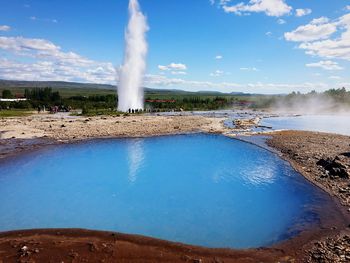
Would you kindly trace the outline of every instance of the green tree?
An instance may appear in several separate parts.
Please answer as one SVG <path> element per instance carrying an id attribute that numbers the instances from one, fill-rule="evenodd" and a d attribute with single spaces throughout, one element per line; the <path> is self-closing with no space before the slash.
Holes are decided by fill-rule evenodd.
<path id="1" fill-rule="evenodd" d="M 2 98 L 7 99 L 12 99 L 14 97 L 11 92 L 10 90 L 3 90 L 2 93 Z"/>

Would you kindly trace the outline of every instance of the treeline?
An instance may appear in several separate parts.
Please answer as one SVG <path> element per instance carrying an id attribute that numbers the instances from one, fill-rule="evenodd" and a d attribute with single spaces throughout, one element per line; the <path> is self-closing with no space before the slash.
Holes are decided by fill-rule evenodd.
<path id="1" fill-rule="evenodd" d="M 47 87 L 45 88 L 41 88 L 29 89 L 25 89 L 24 96 L 28 99 L 35 102 L 40 102 L 46 104 L 53 104 L 60 103 L 61 101 L 61 97 L 58 91 L 54 92 L 53 92 L 51 88 Z"/>
<path id="2" fill-rule="evenodd" d="M 230 98 L 215 96 L 217 97 L 210 97 L 192 96 L 186 97 L 169 98 L 168 100 L 162 101 L 161 99 L 152 97 L 146 97 L 146 106 L 155 111 L 181 110 L 187 111 L 200 110 L 215 110 L 227 108 L 232 107 L 238 100 L 237 98 L 229 97 Z M 147 102 L 151 100 L 153 102 Z"/>
<path id="3" fill-rule="evenodd" d="M 311 92 L 304 94 L 297 92 L 293 92 L 287 95 L 272 96 L 268 96 L 262 97 L 256 101 L 253 107 L 258 108 L 269 108 L 280 107 L 289 108 L 298 107 L 309 106 L 312 104 L 316 104 L 310 106 L 318 107 L 338 108 L 345 107 L 350 107 L 350 91 L 347 91 L 345 87 L 337 89 L 330 89 L 326 91 L 322 92 L 311 91 Z"/>
<path id="4" fill-rule="evenodd" d="M 108 109 L 115 110 L 117 98 L 116 95 L 102 95 L 80 96 L 74 96 L 66 98 L 63 98 L 58 91 L 54 91 L 49 87 L 41 88 L 25 89 L 24 96 L 28 101 L 10 102 L 0 102 L 0 109 L 29 109 L 47 108 L 58 106 L 56 107 L 63 108 L 84 109 L 87 111 L 91 109 Z M 3 90 L 2 94 L 2 98 L 10 99 L 14 99 L 15 97 L 10 90 Z"/>
<path id="5" fill-rule="evenodd" d="M 209 95 L 163 95 L 156 94 L 146 95 L 145 102 L 145 108 L 154 111 L 174 111 L 212 110 L 227 109 L 235 107 L 248 107 L 258 109 L 281 107 L 302 107 L 307 104 L 313 103 L 319 105 L 323 104 L 329 107 L 335 107 L 350 106 L 350 92 L 343 88 L 339 89 L 332 89 L 319 93 L 315 91 L 304 94 L 297 92 L 293 92 L 287 95 L 260 96 L 237 96 L 229 95 L 225 96 Z M 55 107 L 68 109 L 82 109 L 84 114 L 100 112 L 111 112 L 115 111 L 118 99 L 116 94 L 62 97 L 58 91 L 54 91 L 49 87 L 44 88 L 25 89 L 24 96 L 28 101 L 11 102 L 0 102 L 0 109 L 29 109 L 48 108 Z M 2 98 L 11 99 L 17 97 L 12 94 L 10 90 L 2 90 Z"/>

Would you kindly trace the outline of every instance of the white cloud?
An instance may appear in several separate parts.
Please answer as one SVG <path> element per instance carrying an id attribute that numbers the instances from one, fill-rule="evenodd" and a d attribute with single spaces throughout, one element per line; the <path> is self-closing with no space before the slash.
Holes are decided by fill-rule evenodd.
<path id="1" fill-rule="evenodd" d="M 350 5 L 347 5 L 345 8 L 345 10 L 349 11 L 350 9 Z"/>
<path id="2" fill-rule="evenodd" d="M 315 25 L 328 23 L 330 21 L 329 18 L 323 16 L 323 17 L 316 18 L 311 21 L 311 24 L 315 24 Z"/>
<path id="3" fill-rule="evenodd" d="M 34 21 L 49 22 L 54 23 L 58 23 L 58 20 L 57 19 L 43 18 L 39 18 L 35 16 L 31 16 L 29 19 Z"/>
<path id="4" fill-rule="evenodd" d="M 39 61 L 32 63 L 27 63 L 1 58 L 0 61 L 0 78 L 5 79 L 19 80 L 56 81 L 71 81 L 95 83 L 115 83 L 116 79 L 116 71 L 111 63 L 100 63 L 93 66 L 85 67 L 78 67 L 71 65 L 66 65 L 51 61 Z"/>
<path id="5" fill-rule="evenodd" d="M 271 35 L 272 37 L 273 33 L 269 31 L 270 32 L 266 32 L 265 35 L 270 37 Z"/>
<path id="6" fill-rule="evenodd" d="M 187 72 L 183 71 L 171 71 L 171 74 L 174 75 L 187 75 Z"/>
<path id="7" fill-rule="evenodd" d="M 18 55 L 36 58 L 39 59 L 45 59 L 59 61 L 60 63 L 76 65 L 79 66 L 92 64 L 92 61 L 81 56 L 73 52 L 63 52 L 60 47 L 47 40 L 42 39 L 38 39 L 18 37 L 0 37 L 0 49 L 6 50 Z"/>
<path id="8" fill-rule="evenodd" d="M 342 59 L 350 61 L 350 13 L 344 15 L 333 21 L 329 21 L 329 19 L 324 17 L 312 20 L 309 24 L 298 28 L 291 32 L 285 33 L 286 40 L 293 41 L 302 42 L 299 46 L 299 48 L 305 50 L 306 54 L 314 56 L 317 56 L 329 59 L 332 58 Z M 334 33 L 339 33 L 332 37 Z"/>
<path id="9" fill-rule="evenodd" d="M 281 25 L 286 23 L 287 22 L 283 19 L 279 19 L 278 18 L 277 23 Z"/>
<path id="10" fill-rule="evenodd" d="M 329 60 L 325 61 L 318 61 L 320 62 L 306 64 L 307 67 L 312 67 L 321 68 L 325 70 L 340 70 L 344 69 L 342 67 L 337 64 L 339 63 L 332 61 Z"/>
<path id="11" fill-rule="evenodd" d="M 295 11 L 295 15 L 298 17 L 300 17 L 308 15 L 312 13 L 312 10 L 307 8 L 305 9 L 296 9 Z"/>
<path id="12" fill-rule="evenodd" d="M 338 80 L 343 79 L 339 76 L 330 76 L 329 79 L 336 80 Z"/>
<path id="13" fill-rule="evenodd" d="M 223 56 L 222 55 L 218 55 L 214 58 L 218 60 L 224 59 L 223 58 Z"/>
<path id="14" fill-rule="evenodd" d="M 224 73 L 225 72 L 221 70 L 217 70 L 214 72 L 210 73 L 210 76 L 213 77 L 219 77 L 223 75 Z"/>
<path id="15" fill-rule="evenodd" d="M 259 13 L 257 12 L 262 12 L 269 16 L 273 16 L 278 17 L 289 14 L 293 8 L 287 4 L 286 4 L 285 0 L 251 0 L 246 3 L 242 2 L 234 5 L 228 5 L 230 1 L 221 1 L 220 4 L 225 12 L 230 13 L 234 13 L 238 15 L 247 14 L 254 12 Z"/>
<path id="16" fill-rule="evenodd" d="M 196 81 L 186 80 L 175 78 L 167 78 L 166 76 L 156 75 L 147 75 L 145 78 L 145 85 L 149 86 L 166 88 L 167 87 L 174 88 L 174 87 L 187 89 L 194 90 L 216 90 L 224 92 L 240 91 L 244 92 L 265 93 L 284 93 L 293 91 L 302 91 L 307 92 L 312 90 L 323 91 L 332 87 L 322 82 L 316 83 L 307 82 L 295 84 L 275 83 L 264 83 L 258 82 L 254 83 L 240 84 L 232 82 L 220 82 L 200 81 Z"/>
<path id="17" fill-rule="evenodd" d="M 11 29 L 11 27 L 6 25 L 0 25 L 0 31 L 10 31 Z"/>
<path id="18" fill-rule="evenodd" d="M 260 70 L 254 67 L 241 67 L 240 70 L 243 71 L 258 71 Z"/>
<path id="19" fill-rule="evenodd" d="M 158 69 L 164 71 L 165 71 L 169 70 L 167 66 L 159 65 L 158 64 Z"/>
<path id="20" fill-rule="evenodd" d="M 295 31 L 285 33 L 284 36 L 287 41 L 302 42 L 308 42 L 322 39 L 326 39 L 331 35 L 337 31 L 337 27 L 334 23 L 330 23 L 328 22 L 328 18 L 324 17 L 323 17 L 316 19 L 312 20 L 309 24 L 302 26 L 301 26 L 294 30 Z"/>
<path id="21" fill-rule="evenodd" d="M 187 66 L 185 64 L 179 63 L 172 63 L 166 66 L 162 65 L 158 65 L 158 69 L 159 69 L 163 71 L 169 71 L 173 70 L 178 71 L 183 71 L 187 70 Z"/>
<path id="22" fill-rule="evenodd" d="M 101 62 L 94 61 L 81 56 L 73 52 L 64 52 L 60 47 L 49 41 L 44 39 L 40 39 L 17 37 L 6 37 L 0 36 L 0 48 L 12 55 L 18 56 L 18 58 L 25 57 L 31 58 L 35 62 L 23 62 L 16 60 L 10 60 L 3 57 L 0 61 L 0 78 L 23 80 L 53 80 L 76 81 L 98 83 L 108 83 L 116 80 L 116 71 L 111 63 Z"/>

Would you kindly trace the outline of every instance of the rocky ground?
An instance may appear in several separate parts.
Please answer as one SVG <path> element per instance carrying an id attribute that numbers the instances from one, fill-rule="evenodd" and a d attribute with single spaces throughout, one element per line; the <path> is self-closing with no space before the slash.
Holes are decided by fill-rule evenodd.
<path id="1" fill-rule="evenodd" d="M 121 137 L 126 136 L 131 137 L 169 134 L 202 131 L 211 131 L 222 130 L 222 125 L 219 123 L 224 119 L 216 118 L 208 118 L 200 116 L 146 116 L 142 115 L 126 116 L 109 116 L 93 117 L 71 116 L 65 115 L 37 114 L 26 117 L 0 119 L 0 129 L 1 139 L 16 138 L 28 139 L 29 138 L 40 138 L 44 137 L 59 140 L 67 140 L 108 137 Z"/>
<path id="2" fill-rule="evenodd" d="M 296 131 L 275 132 L 270 140 L 268 140 L 268 145 L 280 151 L 285 159 L 286 159 L 309 180 L 317 185 L 339 200 L 346 209 L 350 214 L 350 137 L 332 134 Z M 350 262 L 350 232 L 348 228 L 341 231 L 336 235 L 327 237 L 311 243 L 308 248 L 305 261 L 310 262 Z"/>
<path id="3" fill-rule="evenodd" d="M 339 236 L 326 238 L 325 240 L 321 241 L 315 242 L 313 247 L 308 252 L 307 262 L 350 262 L 350 236 L 345 234 Z"/>

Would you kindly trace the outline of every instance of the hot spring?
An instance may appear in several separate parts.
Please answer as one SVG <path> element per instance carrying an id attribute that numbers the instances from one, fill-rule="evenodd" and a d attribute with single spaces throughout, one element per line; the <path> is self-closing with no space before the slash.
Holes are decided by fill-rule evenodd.
<path id="1" fill-rule="evenodd" d="M 106 230 L 143 235 L 200 246 L 242 248 L 266 246 L 292 237 L 311 224 L 317 224 L 319 217 L 314 208 L 322 205 L 328 197 L 309 183 L 286 163 L 273 154 L 256 146 L 221 136 L 198 134 L 135 139 L 118 139 L 98 140 L 82 143 L 56 146 L 14 158 L 0 163 L 0 231 L 37 228 L 83 228 L 99 230 Z"/>

